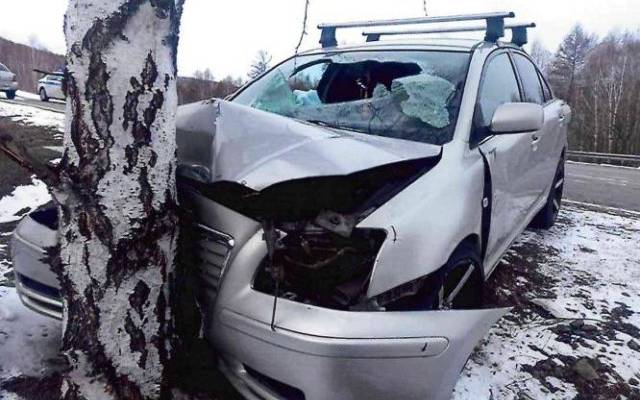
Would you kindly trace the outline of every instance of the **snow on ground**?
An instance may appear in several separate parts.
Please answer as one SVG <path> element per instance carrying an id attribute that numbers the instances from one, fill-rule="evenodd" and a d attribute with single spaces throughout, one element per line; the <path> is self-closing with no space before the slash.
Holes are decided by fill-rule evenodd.
<path id="1" fill-rule="evenodd" d="M 38 94 L 28 92 L 20 90 L 19 89 L 16 93 L 17 97 L 31 100 L 40 100 L 40 98 Z"/>
<path id="2" fill-rule="evenodd" d="M 17 187 L 11 194 L 0 198 L 0 224 L 16 221 L 20 219 L 27 213 L 48 202 L 51 198 L 46 186 L 42 181 L 32 178 L 32 184 Z"/>
<path id="3" fill-rule="evenodd" d="M 17 104 L 17 102 L 13 102 L 11 103 L 2 101 L 0 104 L 0 117 L 7 117 L 12 119 L 13 121 L 31 125 L 50 127 L 58 131 L 61 135 L 64 130 L 64 121 L 65 117 L 64 113 L 55 112 L 34 107 L 27 105 Z"/>
<path id="4" fill-rule="evenodd" d="M 58 354 L 61 341 L 61 322 L 37 314 L 23 306 L 13 288 L 0 287 L 0 382 L 4 381 L 9 378 L 23 375 L 28 376 L 40 376 L 44 373 L 49 373 L 57 369 L 61 364 Z M 8 398 L 9 394 L 0 390 L 0 399 Z M 43 394 L 44 398 L 50 398 Z"/>
<path id="5" fill-rule="evenodd" d="M 493 301 L 500 305 L 514 305 L 514 310 L 492 328 L 471 358 L 457 384 L 454 399 L 562 399 L 583 398 L 606 399 L 623 398 L 640 399 L 640 217 L 636 214 L 617 215 L 572 207 L 564 210 L 557 225 L 550 231 L 526 231 L 507 255 L 490 280 Z"/>

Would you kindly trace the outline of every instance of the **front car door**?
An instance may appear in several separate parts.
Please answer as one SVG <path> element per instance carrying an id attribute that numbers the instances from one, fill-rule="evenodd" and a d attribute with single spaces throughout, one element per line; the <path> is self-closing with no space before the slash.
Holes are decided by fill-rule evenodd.
<path id="1" fill-rule="evenodd" d="M 536 145 L 536 132 L 527 133 L 492 135 L 489 130 L 494 113 L 501 104 L 522 101 L 522 94 L 512 62 L 506 50 L 492 54 L 486 62 L 480 86 L 474 119 L 474 129 L 470 145 L 477 144 L 485 159 L 491 174 L 491 198 L 486 200 L 485 205 L 491 208 L 491 220 L 485 255 L 485 272 L 489 273 L 505 250 L 525 226 L 536 199 L 536 194 L 531 189 L 535 173 L 530 169 L 534 163 L 533 149 Z"/>

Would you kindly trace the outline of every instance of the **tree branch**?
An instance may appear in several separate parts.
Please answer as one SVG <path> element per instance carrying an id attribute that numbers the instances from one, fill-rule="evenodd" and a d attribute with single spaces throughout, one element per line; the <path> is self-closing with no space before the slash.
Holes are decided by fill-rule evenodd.
<path id="1" fill-rule="evenodd" d="M 0 152 L 5 154 L 8 158 L 18 164 L 18 165 L 34 175 L 50 187 L 54 187 L 58 185 L 59 181 L 59 174 L 57 169 L 31 155 L 22 143 L 16 142 L 12 136 L 3 132 L 0 136 Z"/>

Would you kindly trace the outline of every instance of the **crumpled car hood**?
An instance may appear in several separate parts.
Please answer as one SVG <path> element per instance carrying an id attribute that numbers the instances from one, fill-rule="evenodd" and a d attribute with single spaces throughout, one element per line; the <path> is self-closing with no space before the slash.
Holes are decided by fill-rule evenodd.
<path id="1" fill-rule="evenodd" d="M 402 161 L 439 156 L 442 147 L 428 144 L 356 133 L 323 127 L 224 101 L 207 101 L 181 107 L 178 114 L 177 127 L 178 155 L 181 175 L 207 183 L 222 181 L 236 182 L 257 191 L 281 182 L 312 177 L 344 175 Z"/>

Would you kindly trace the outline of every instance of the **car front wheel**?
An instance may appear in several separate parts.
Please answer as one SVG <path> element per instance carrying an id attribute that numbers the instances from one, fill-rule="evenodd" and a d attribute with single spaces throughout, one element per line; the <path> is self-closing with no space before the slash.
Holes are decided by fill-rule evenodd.
<path id="1" fill-rule="evenodd" d="M 49 98 L 44 88 L 40 88 L 39 92 L 40 100 L 44 102 L 50 101 L 49 100 Z"/>
<path id="2" fill-rule="evenodd" d="M 481 308 L 482 304 L 482 290 L 483 286 L 481 270 L 481 259 L 475 246 L 463 242 L 450 257 L 446 265 L 442 270 L 444 275 L 442 280 L 442 284 L 439 289 L 434 308 L 442 310 L 451 309 L 474 309 Z"/>
<path id="3" fill-rule="evenodd" d="M 16 91 L 6 91 L 6 97 L 10 100 L 11 100 L 15 99 L 16 95 Z"/>

